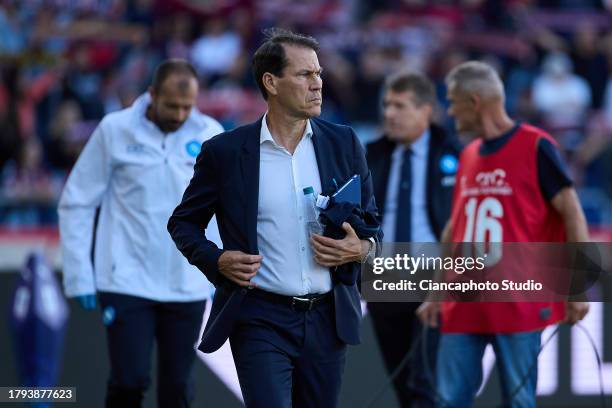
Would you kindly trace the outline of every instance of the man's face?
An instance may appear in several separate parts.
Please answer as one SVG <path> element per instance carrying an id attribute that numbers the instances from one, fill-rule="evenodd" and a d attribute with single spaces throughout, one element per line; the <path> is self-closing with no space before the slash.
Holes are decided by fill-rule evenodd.
<path id="1" fill-rule="evenodd" d="M 276 96 L 281 105 L 287 110 L 290 115 L 300 119 L 304 119 L 319 116 L 321 112 L 322 100 L 322 88 L 321 69 L 316 52 L 310 48 L 284 45 L 288 65 L 284 69 L 282 77 L 276 77 Z"/>
<path id="2" fill-rule="evenodd" d="M 183 74 L 170 74 L 164 81 L 157 92 L 151 88 L 150 93 L 152 98 L 151 105 L 151 119 L 162 131 L 167 133 L 177 131 L 187 119 L 196 101 L 198 90 L 198 83 L 196 79 L 190 76 Z"/>
<path id="3" fill-rule="evenodd" d="M 388 138 L 398 143 L 407 143 L 411 144 L 419 138 L 429 126 L 432 110 L 432 105 L 424 103 L 418 106 L 413 91 L 407 91 L 397 92 L 389 89 L 384 95 L 383 104 L 384 130 Z"/>
<path id="4" fill-rule="evenodd" d="M 479 117 L 473 98 L 469 95 L 458 91 L 454 83 L 451 83 L 448 88 L 447 94 L 447 98 L 449 102 L 448 113 L 449 116 L 454 118 L 456 131 L 461 134 L 476 134 L 480 133 L 480 124 Z"/>

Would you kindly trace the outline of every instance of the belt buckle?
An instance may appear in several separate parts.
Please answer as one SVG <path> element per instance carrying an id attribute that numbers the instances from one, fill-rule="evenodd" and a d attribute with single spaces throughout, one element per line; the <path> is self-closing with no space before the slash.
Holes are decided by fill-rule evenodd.
<path id="1" fill-rule="evenodd" d="M 313 308 L 315 299 L 304 298 L 298 297 L 293 297 L 292 300 L 291 304 L 291 308 L 295 311 L 296 309 L 296 305 L 302 305 L 307 304 L 305 311 L 309 311 Z"/>

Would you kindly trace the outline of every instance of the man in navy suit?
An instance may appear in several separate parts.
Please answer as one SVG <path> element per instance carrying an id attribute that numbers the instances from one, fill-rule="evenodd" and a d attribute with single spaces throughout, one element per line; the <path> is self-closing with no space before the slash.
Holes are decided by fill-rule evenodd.
<path id="1" fill-rule="evenodd" d="M 421 73 L 402 71 L 389 76 L 385 82 L 383 101 L 384 135 L 366 147 L 367 159 L 375 187 L 374 194 L 380 210 L 382 228 L 386 242 L 437 242 L 449 217 L 459 153 L 461 148 L 457 140 L 449 135 L 432 121 L 436 101 L 435 87 L 431 80 Z M 395 377 L 394 387 L 401 407 L 423 408 L 435 406 L 435 393 L 426 374 L 426 362 L 434 368 L 439 333 L 434 329 L 429 330 L 421 341 L 423 327 L 415 313 L 420 303 L 404 302 L 369 302 L 368 306 L 379 345 L 388 372 L 393 373 L 412 347 L 417 347 L 411 359 Z"/>
<path id="2" fill-rule="evenodd" d="M 169 220 L 168 229 L 178 248 L 190 262 L 200 268 L 217 288 L 210 315 L 199 348 L 203 352 L 215 352 L 229 337 L 246 407 L 334 407 L 337 403 L 347 344 L 358 344 L 361 318 L 360 299 L 356 283 L 361 263 L 374 256 L 381 231 L 372 239 L 360 239 L 349 223 L 344 223 L 345 237 L 337 240 L 318 235 L 309 236 L 306 224 L 307 208 L 302 189 L 309 187 L 327 196 L 335 190 L 335 181 L 342 183 L 358 173 L 361 178 L 361 207 L 371 218 L 377 215 L 372 183 L 363 149 L 352 129 L 317 119 L 321 112 L 322 96 L 321 68 L 317 56 L 318 44 L 314 38 L 274 28 L 266 32 L 267 38 L 253 56 L 253 73 L 269 109 L 259 121 L 222 134 L 204 143 L 195 166 L 195 172 L 181 202 Z M 223 250 L 207 239 L 204 232 L 213 214 L 217 217 Z"/>

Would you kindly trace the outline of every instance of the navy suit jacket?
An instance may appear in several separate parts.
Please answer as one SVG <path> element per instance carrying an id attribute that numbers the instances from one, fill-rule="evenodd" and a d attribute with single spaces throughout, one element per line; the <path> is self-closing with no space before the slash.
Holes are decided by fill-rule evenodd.
<path id="1" fill-rule="evenodd" d="M 204 143 L 196 162 L 194 175 L 184 194 L 182 201 L 175 210 L 168 223 L 168 230 L 177 246 L 190 263 L 198 267 L 216 287 L 211 312 L 198 348 L 204 352 L 212 352 L 218 349 L 230 335 L 244 298 L 248 291 L 225 278 L 218 270 L 218 259 L 224 250 L 238 250 L 250 254 L 258 254 L 257 231 L 261 119 L 256 122 L 221 134 Z M 355 174 L 360 174 L 362 182 L 362 208 L 378 217 L 373 191 L 372 181 L 363 149 L 353 130 L 349 127 L 333 124 L 320 119 L 311 119 L 313 134 L 312 139 L 315 151 L 323 194 L 329 194 L 335 190 L 333 179 L 341 184 Z M 334 274 L 331 270 L 334 287 L 337 336 L 347 344 L 358 344 L 360 340 L 360 323 L 361 319 L 360 296 L 356 284 L 347 286 L 334 279 Z M 205 238 L 205 229 L 214 213 L 216 214 L 223 250 Z M 361 264 L 349 263 L 338 268 L 349 268 L 348 272 L 358 276 Z M 383 235 L 380 230 L 376 238 L 379 243 Z"/>

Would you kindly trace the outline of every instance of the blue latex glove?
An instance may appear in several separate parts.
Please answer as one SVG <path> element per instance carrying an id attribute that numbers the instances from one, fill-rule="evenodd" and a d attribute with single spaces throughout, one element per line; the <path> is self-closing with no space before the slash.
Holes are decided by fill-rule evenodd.
<path id="1" fill-rule="evenodd" d="M 96 295 L 94 294 L 86 294 L 88 295 L 83 295 L 75 297 L 75 298 L 79 303 L 83 309 L 88 310 L 92 310 L 96 309 Z"/>

